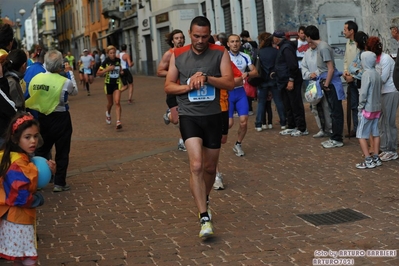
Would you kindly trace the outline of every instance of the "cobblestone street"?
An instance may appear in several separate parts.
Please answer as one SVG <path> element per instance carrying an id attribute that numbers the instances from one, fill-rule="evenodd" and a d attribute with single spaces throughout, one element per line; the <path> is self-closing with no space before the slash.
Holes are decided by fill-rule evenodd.
<path id="1" fill-rule="evenodd" d="M 164 124 L 162 116 L 166 108 L 163 78 L 134 76 L 134 102 L 128 106 L 126 91 L 122 95 L 122 116 L 123 130 L 116 132 L 113 107 L 111 126 L 105 123 L 106 98 L 103 91 L 103 78 L 96 78 L 91 90 L 91 96 L 87 96 L 81 85 L 79 95 L 70 98 L 70 108 L 74 129 L 67 182 L 71 187 L 71 191 L 52 193 L 52 183 L 43 190 L 45 204 L 38 209 L 37 233 L 39 237 L 38 246 L 40 265 L 50 266 L 176 265 L 311 265 L 316 253 L 325 259 L 332 258 L 323 252 L 346 250 L 395 250 L 399 248 L 399 160 L 384 163 L 380 168 L 357 170 L 354 165 L 362 160 L 357 138 L 345 139 L 343 148 L 325 149 L 319 143 L 325 139 L 311 138 L 318 130 L 307 103 L 305 107 L 310 135 L 301 137 L 279 136 L 278 113 L 274 110 L 273 128 L 258 133 L 254 128 L 255 116 L 250 116 L 247 134 L 243 142 L 244 157 L 236 157 L 232 149 L 236 139 L 238 119 L 229 133 L 228 142 L 221 149 L 220 168 L 224 178 L 225 190 L 211 192 L 210 203 L 216 236 L 207 240 L 199 239 L 198 234 L 200 229 L 197 210 L 189 190 L 189 170 L 187 153 L 176 150 L 180 131 L 174 126 Z M 328 212 L 347 208 L 351 209 L 370 217 L 362 220 L 338 224 L 314 226 L 296 215 Z M 356 265 L 399 265 L 399 256 L 374 257 L 350 254 L 339 258 L 347 258 Z M 1 260 L 0 265 L 10 265 Z"/>

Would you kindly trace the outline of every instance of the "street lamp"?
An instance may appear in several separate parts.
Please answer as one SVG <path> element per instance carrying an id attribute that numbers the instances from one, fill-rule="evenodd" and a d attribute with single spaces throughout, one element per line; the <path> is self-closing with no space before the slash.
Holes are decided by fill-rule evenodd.
<path id="1" fill-rule="evenodd" d="M 21 33 L 21 27 L 25 25 L 22 24 L 25 22 L 21 23 L 21 19 L 18 19 L 17 20 L 19 30 L 19 38 L 22 42 L 23 35 L 25 35 Z M 25 9 L 21 9 L 20 8 L 19 13 L 23 21 L 23 17 L 26 12 Z M 25 26 L 23 29 L 25 30 Z M 19 20 L 19 23 L 18 21 Z"/>

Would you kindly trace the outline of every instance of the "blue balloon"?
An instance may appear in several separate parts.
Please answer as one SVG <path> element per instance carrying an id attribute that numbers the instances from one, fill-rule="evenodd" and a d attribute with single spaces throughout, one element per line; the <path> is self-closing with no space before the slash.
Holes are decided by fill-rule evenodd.
<path id="1" fill-rule="evenodd" d="M 45 158 L 39 156 L 35 156 L 31 158 L 31 161 L 34 163 L 38 170 L 38 182 L 37 187 L 40 188 L 44 188 L 50 182 L 51 176 L 52 174 L 50 169 Z"/>

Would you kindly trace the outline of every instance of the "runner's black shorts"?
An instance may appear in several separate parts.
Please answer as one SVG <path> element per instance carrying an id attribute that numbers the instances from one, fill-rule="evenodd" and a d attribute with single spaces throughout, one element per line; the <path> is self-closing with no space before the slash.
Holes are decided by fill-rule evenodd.
<path id="1" fill-rule="evenodd" d="M 176 95 L 171 94 L 167 94 L 166 98 L 166 102 L 169 108 L 172 108 L 177 106 L 178 104 L 177 102 Z"/>
<path id="2" fill-rule="evenodd" d="M 121 75 L 121 79 L 124 86 L 125 85 L 132 84 L 133 82 L 133 77 L 129 69 L 124 69 L 123 71 L 123 75 Z"/>
<path id="3" fill-rule="evenodd" d="M 220 112 L 219 114 L 204 116 L 191 116 L 179 115 L 180 130 L 182 138 L 185 141 L 190 138 L 196 137 L 201 138 L 203 142 L 203 146 L 210 149 L 221 149 L 222 125 L 222 116 Z"/>
<path id="4" fill-rule="evenodd" d="M 222 114 L 222 135 L 228 135 L 229 125 L 229 112 L 227 111 L 222 111 L 221 116 Z"/>

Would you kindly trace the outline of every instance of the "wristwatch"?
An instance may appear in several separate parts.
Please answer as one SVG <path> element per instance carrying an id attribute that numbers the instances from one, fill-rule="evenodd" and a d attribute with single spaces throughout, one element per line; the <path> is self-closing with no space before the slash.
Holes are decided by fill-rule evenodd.
<path id="1" fill-rule="evenodd" d="M 206 77 L 205 78 L 205 82 L 209 81 L 208 80 L 208 75 L 206 73 L 202 73 L 202 76 Z"/>

